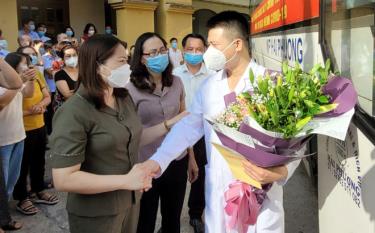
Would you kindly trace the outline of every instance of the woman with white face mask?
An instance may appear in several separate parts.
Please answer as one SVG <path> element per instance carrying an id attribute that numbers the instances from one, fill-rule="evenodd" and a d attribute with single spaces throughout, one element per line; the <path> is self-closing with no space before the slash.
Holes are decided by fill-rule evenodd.
<path id="1" fill-rule="evenodd" d="M 66 45 L 68 46 L 63 47 L 61 51 L 60 55 L 64 63 L 64 67 L 54 75 L 54 79 L 56 84 L 57 93 L 55 94 L 54 103 L 54 110 L 56 111 L 58 107 L 59 107 L 69 98 L 73 95 L 78 83 L 78 54 L 76 48 L 70 45 Z"/>
<path id="2" fill-rule="evenodd" d="M 91 37 L 96 34 L 97 34 L 97 30 L 94 24 L 90 23 L 87 23 L 85 27 L 83 32 L 83 36 L 81 38 L 81 43 L 83 43 L 89 39 Z"/>
<path id="3" fill-rule="evenodd" d="M 54 184 L 57 190 L 68 192 L 67 210 L 69 217 L 70 232 L 75 233 L 105 233 L 109 232 L 118 233 L 135 233 L 138 220 L 139 202 L 140 193 L 136 190 L 148 190 L 151 186 L 151 180 L 154 175 L 136 164 L 138 159 L 138 151 L 140 144 L 147 143 L 167 133 L 163 123 L 152 128 L 143 129 L 134 104 L 127 90 L 123 88 L 130 78 L 130 70 L 127 61 L 126 49 L 123 43 L 115 37 L 104 35 L 95 35 L 81 46 L 79 56 L 79 87 L 75 94 L 55 113 L 53 131 L 50 140 Z"/>

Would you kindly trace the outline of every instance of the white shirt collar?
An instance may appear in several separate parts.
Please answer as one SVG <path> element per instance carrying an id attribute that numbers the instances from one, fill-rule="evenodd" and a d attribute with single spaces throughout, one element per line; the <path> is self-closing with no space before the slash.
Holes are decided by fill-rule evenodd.
<path id="1" fill-rule="evenodd" d="M 191 74 L 195 77 L 201 75 L 206 75 L 208 71 L 204 63 L 202 63 L 200 70 L 195 74 Z M 185 73 L 190 73 L 190 72 L 185 62 L 181 67 L 182 68 L 182 72 Z"/>

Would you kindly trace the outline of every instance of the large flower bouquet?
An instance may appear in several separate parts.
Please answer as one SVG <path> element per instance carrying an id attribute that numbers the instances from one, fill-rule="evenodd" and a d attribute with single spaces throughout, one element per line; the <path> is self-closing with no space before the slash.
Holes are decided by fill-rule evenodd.
<path id="1" fill-rule="evenodd" d="M 261 167 L 269 167 L 287 164 L 289 162 L 307 156 L 300 152 L 313 134 L 325 135 L 344 140 L 349 125 L 354 112 L 354 107 L 357 101 L 357 95 L 350 79 L 330 75 L 330 64 L 328 60 L 323 68 L 319 63 L 308 73 L 303 72 L 297 64 L 294 69 L 283 63 L 282 73 L 272 72 L 256 78 L 250 69 L 249 77 L 252 88 L 248 91 L 237 96 L 233 93 L 225 97 L 227 107 L 223 113 L 211 122 L 216 133 L 223 145 L 214 145 L 226 159 L 234 175 L 239 181 L 230 185 L 229 189 L 225 194 L 227 204 L 225 211 L 230 217 L 229 228 L 235 228 L 240 232 L 246 231 L 248 226 L 256 223 L 256 219 L 267 191 L 272 184 L 263 186 L 243 175 L 239 175 L 240 171 L 231 164 L 231 157 L 239 156 L 250 161 L 254 164 Z"/>

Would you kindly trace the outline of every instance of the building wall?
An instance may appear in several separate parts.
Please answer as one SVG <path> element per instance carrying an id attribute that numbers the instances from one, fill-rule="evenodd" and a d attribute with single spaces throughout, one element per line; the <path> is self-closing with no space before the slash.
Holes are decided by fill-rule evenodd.
<path id="1" fill-rule="evenodd" d="M 87 23 L 93 23 L 96 27 L 99 33 L 104 33 L 105 25 L 105 19 L 104 0 L 69 0 L 69 4 L 70 22 L 71 26 L 74 28 L 77 37 L 83 36 L 82 35 L 84 28 Z"/>
<path id="2" fill-rule="evenodd" d="M 17 1 L 13 0 L 3 0 L 1 1 L 0 12 L 0 28 L 3 32 L 3 35 L 5 39 L 7 39 L 9 45 L 9 49 L 10 51 L 14 51 L 17 47 L 18 26 Z"/>
<path id="3" fill-rule="evenodd" d="M 155 32 L 154 25 L 154 10 L 149 10 L 133 8 L 126 8 L 117 11 L 117 36 L 122 40 L 126 41 L 129 47 L 135 44 L 136 39 L 145 32 Z"/>
<path id="4" fill-rule="evenodd" d="M 197 0 L 193 0 L 192 3 L 193 7 L 195 10 L 204 9 L 208 9 L 213 11 L 217 13 L 228 10 L 238 11 L 238 12 L 246 14 L 249 14 L 249 9 L 248 4 L 245 4 L 245 1 L 241 0 L 231 1 L 218 0 L 214 1 L 215 0 L 209 1 Z"/>

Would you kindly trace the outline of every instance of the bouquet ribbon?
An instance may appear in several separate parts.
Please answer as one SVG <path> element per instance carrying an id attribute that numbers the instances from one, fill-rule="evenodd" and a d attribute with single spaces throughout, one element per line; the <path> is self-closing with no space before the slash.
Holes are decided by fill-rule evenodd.
<path id="1" fill-rule="evenodd" d="M 249 225 L 255 225 L 259 213 L 263 203 L 266 197 L 266 193 L 272 185 L 270 184 L 266 185 L 264 189 L 257 189 L 245 183 L 238 181 L 230 184 L 228 189 L 224 195 L 226 203 L 225 210 L 226 214 L 229 216 L 229 220 L 227 223 L 227 227 L 230 229 L 236 229 L 239 233 L 243 233 L 247 232 Z"/>

